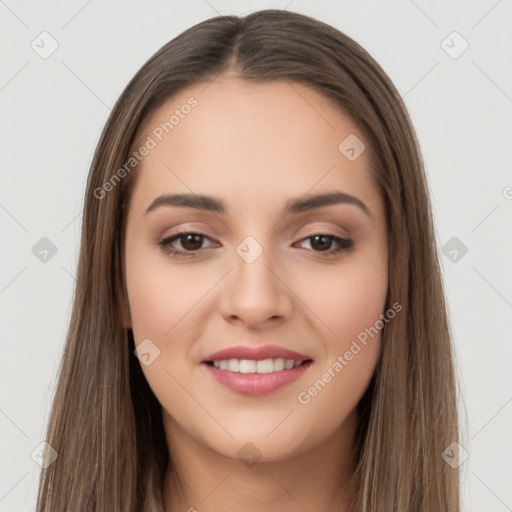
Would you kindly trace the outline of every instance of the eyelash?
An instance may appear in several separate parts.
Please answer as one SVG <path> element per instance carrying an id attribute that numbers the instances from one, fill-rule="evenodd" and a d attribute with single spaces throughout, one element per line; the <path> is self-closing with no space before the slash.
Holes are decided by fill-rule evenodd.
<path id="1" fill-rule="evenodd" d="M 194 231 L 183 231 L 185 232 L 180 232 L 160 240 L 157 244 L 163 251 L 174 257 L 196 257 L 201 250 L 191 251 L 181 251 L 171 248 L 171 243 L 179 239 L 188 235 L 198 235 L 208 239 L 211 238 L 202 232 Z M 339 246 L 338 248 L 324 251 L 312 251 L 314 252 L 323 255 L 329 256 L 344 252 L 353 246 L 353 240 L 349 239 L 345 239 L 326 233 L 315 233 L 313 234 L 300 240 L 300 243 L 313 238 L 316 236 L 320 236 L 329 238 L 336 242 Z"/>

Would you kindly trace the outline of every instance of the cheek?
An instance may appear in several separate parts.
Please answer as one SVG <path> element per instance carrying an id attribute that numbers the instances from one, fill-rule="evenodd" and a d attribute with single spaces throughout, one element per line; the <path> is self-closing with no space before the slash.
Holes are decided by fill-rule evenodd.
<path id="1" fill-rule="evenodd" d="M 384 256 L 379 258 L 355 258 L 344 265 L 334 266 L 322 273 L 316 273 L 313 287 L 311 280 L 303 277 L 301 289 L 301 294 L 307 298 L 306 302 L 311 311 L 321 320 L 325 327 L 325 346 L 328 351 L 341 350 L 366 329 L 374 325 L 384 311 L 388 287 L 387 260 Z"/>
<path id="2" fill-rule="evenodd" d="M 154 271 L 148 271 L 144 268 L 138 268 L 137 272 L 133 274 L 131 279 L 127 279 L 128 296 L 133 330 L 136 343 L 143 338 L 159 339 L 173 326 L 173 314 L 179 309 L 179 296 L 171 290 L 162 275 Z"/>
<path id="3" fill-rule="evenodd" d="M 355 337 L 366 328 L 375 324 L 384 309 L 387 290 L 387 279 L 383 276 L 376 273 L 366 272 L 355 272 L 347 276 L 339 276 L 337 286 L 325 297 L 326 315 L 327 321 L 338 339 L 346 341 Z"/>
<path id="4" fill-rule="evenodd" d="M 380 316 L 385 312 L 385 305 L 388 287 L 387 259 L 383 251 L 377 257 L 355 259 L 345 266 L 333 267 L 330 272 L 317 276 L 314 289 L 309 286 L 307 305 L 323 323 L 323 346 L 324 354 L 316 369 L 305 383 L 297 400 L 308 412 L 320 414 L 326 407 L 333 413 L 324 420 L 332 427 L 341 422 L 357 404 L 367 388 L 376 366 L 380 352 L 383 324 Z"/>
<path id="5" fill-rule="evenodd" d="M 126 281 L 129 305 L 134 335 L 136 344 L 145 338 L 161 340 L 173 327 L 186 312 L 188 303 L 193 304 L 196 286 L 185 287 L 185 283 L 187 274 L 175 267 L 170 266 L 158 251 L 132 242 L 128 238 L 126 246 Z"/>
<path id="6" fill-rule="evenodd" d="M 183 373 L 186 369 L 182 363 L 187 356 L 188 345 L 183 343 L 184 335 L 195 336 L 187 314 L 203 293 L 200 286 L 186 286 L 186 282 L 190 284 L 187 274 L 165 263 L 165 259 L 155 256 L 153 252 L 134 246 L 127 249 L 126 264 L 126 281 L 131 320 L 135 346 L 148 347 L 151 358 L 148 365 L 141 359 L 141 367 L 150 387 L 167 410 L 179 410 L 187 400 L 180 387 L 173 378 L 177 378 L 179 382 L 184 381 Z M 152 340 L 148 345 L 147 339 Z"/>
<path id="7" fill-rule="evenodd" d="M 334 333 L 324 335 L 324 345 L 325 355 L 311 374 L 304 382 L 295 398 L 299 410 L 305 417 L 320 418 L 322 422 L 321 431 L 325 434 L 331 432 L 341 427 L 351 414 L 355 414 L 355 408 L 367 389 L 377 364 L 381 346 L 382 330 L 374 328 L 384 310 L 387 287 L 384 279 L 378 284 L 371 280 L 342 279 L 340 276 L 339 287 L 322 297 L 317 297 L 318 305 L 324 304 L 322 319 Z M 321 435 L 315 431 L 319 427 L 315 426 L 310 436 Z"/>

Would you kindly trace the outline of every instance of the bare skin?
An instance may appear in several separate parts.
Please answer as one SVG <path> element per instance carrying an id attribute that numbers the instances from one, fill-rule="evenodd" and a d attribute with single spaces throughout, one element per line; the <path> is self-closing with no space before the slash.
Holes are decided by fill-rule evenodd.
<path id="1" fill-rule="evenodd" d="M 337 147 L 349 134 L 365 139 L 355 124 L 321 95 L 305 86 L 283 82 L 252 84 L 229 75 L 184 90 L 161 107 L 147 122 L 140 141 L 154 135 L 154 129 L 192 96 L 199 102 L 142 160 L 129 206 L 125 247 L 128 305 L 123 322 L 132 328 L 136 346 L 148 338 L 161 352 L 151 365 L 141 367 L 162 407 L 166 434 L 174 470 L 168 472 L 164 486 L 165 512 L 189 511 L 214 512 L 277 510 L 285 512 L 348 510 L 354 434 L 357 423 L 355 407 L 366 390 L 378 360 L 382 333 L 373 337 L 337 371 L 332 369 L 364 329 L 374 325 L 384 311 L 388 282 L 388 256 L 384 204 L 368 169 L 367 151 L 351 162 Z M 247 396 L 217 383 L 201 360 L 213 352 L 236 345 L 256 347 L 273 344 L 311 356 L 313 364 L 298 380 L 263 396 Z M 226 213 L 165 205 L 144 213 L 159 195 L 179 193 L 207 194 L 225 202 Z M 365 204 L 370 214 L 355 204 L 339 203 L 297 213 L 282 214 L 287 201 L 336 190 L 355 197 Z M 250 235 L 256 242 L 249 251 L 263 250 L 251 264 L 236 249 Z M 187 231 L 205 234 L 194 241 L 181 236 L 164 249 L 157 243 L 173 234 Z M 335 238 L 314 241 L 315 233 L 353 240 L 353 246 L 328 255 L 339 246 Z M 237 454 L 245 445 L 259 462 L 250 466 Z M 307 393 L 319 378 L 326 384 L 315 394 Z M 194 254 L 190 256 L 173 256 L 172 249 Z"/>

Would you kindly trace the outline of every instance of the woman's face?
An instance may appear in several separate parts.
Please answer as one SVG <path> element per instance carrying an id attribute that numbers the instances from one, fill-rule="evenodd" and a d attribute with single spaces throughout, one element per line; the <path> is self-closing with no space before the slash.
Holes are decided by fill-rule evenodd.
<path id="1" fill-rule="evenodd" d="M 254 84 L 224 75 L 211 83 L 190 87 L 166 103 L 148 120 L 136 149 L 144 145 L 130 202 L 125 243 L 126 279 L 129 311 L 124 323 L 132 328 L 141 366 L 149 384 L 161 404 L 167 435 L 191 441 L 224 456 L 277 460 L 304 452 L 330 439 L 350 438 L 356 423 L 355 408 L 368 385 L 379 356 L 382 321 L 388 284 L 388 257 L 384 205 L 369 172 L 364 137 L 356 126 L 319 93 L 301 85 L 282 82 Z M 308 202 L 314 195 L 339 194 L 339 201 L 327 204 Z M 170 195 L 186 194 L 189 202 L 173 203 Z M 215 352 L 234 348 L 236 353 L 212 356 Z M 289 370 L 289 359 L 302 366 Z M 183 232 L 200 233 L 178 237 Z"/>

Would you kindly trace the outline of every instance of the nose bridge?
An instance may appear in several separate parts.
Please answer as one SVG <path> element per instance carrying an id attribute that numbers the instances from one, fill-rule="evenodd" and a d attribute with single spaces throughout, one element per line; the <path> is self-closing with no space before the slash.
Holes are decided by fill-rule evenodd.
<path id="1" fill-rule="evenodd" d="M 278 270 L 274 268 L 276 259 L 272 253 L 272 249 L 267 245 L 268 237 L 261 243 L 252 236 L 247 236 L 236 248 L 233 257 L 234 270 L 231 275 L 222 304 L 223 314 L 227 317 L 235 316 L 247 323 L 256 323 L 263 322 L 269 318 L 286 315 L 289 311 L 290 299 L 287 295 L 287 289 L 280 280 L 278 276 Z"/>

